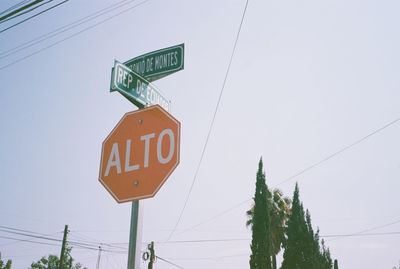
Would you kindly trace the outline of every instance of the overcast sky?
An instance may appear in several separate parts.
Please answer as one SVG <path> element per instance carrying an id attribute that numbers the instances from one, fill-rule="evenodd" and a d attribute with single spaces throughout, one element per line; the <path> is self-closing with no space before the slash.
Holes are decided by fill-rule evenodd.
<path id="1" fill-rule="evenodd" d="M 329 1 L 249 1 L 236 50 L 204 156 L 184 213 L 169 242 L 165 242 L 176 224 L 195 174 L 218 100 L 246 1 L 174 1 L 149 0 L 136 7 L 141 1 L 122 1 L 125 5 L 45 40 L 6 57 L 4 52 L 121 1 L 71 1 L 0 34 L 0 225 L 39 233 L 61 239 L 65 223 L 70 227 L 70 240 L 119 244 L 107 249 L 124 252 L 102 252 L 100 268 L 126 268 L 131 203 L 118 204 L 98 181 L 101 147 L 102 142 L 124 114 L 137 108 L 117 92 L 109 93 L 111 69 L 115 59 L 122 62 L 151 51 L 178 44 L 185 43 L 185 69 L 154 83 L 172 102 L 172 113 L 181 123 L 181 163 L 153 199 L 144 199 L 143 242 L 156 241 L 156 255 L 185 268 L 248 268 L 251 232 L 244 226 L 255 188 L 255 178 L 259 157 L 263 157 L 268 186 L 278 187 L 291 198 L 296 180 L 300 187 L 300 198 L 311 213 L 313 226 L 319 227 L 321 236 L 352 234 L 375 228 L 363 235 L 326 239 L 333 257 L 338 259 L 340 268 L 391 269 L 399 264 L 400 222 L 400 120 L 400 84 L 400 1 L 341 0 Z M 15 269 L 28 268 L 31 262 L 47 254 L 60 254 L 60 244 L 49 246 L 11 240 L 3 237 L 24 238 L 0 230 L 0 250 L 4 258 L 12 258 Z M 89 268 L 96 268 L 97 250 L 73 248 L 72 256 Z M 329 159 L 322 160 L 387 125 L 387 127 Z M 5 0 L 0 2 L 1 11 L 20 1 Z M 177 268 L 158 259 L 155 268 Z M 226 239 L 222 242 L 173 242 Z M 11 21 L 0 25 L 1 30 L 16 22 Z M 310 170 L 293 177 L 311 166 Z M 123 11 L 119 16 L 103 21 Z"/>

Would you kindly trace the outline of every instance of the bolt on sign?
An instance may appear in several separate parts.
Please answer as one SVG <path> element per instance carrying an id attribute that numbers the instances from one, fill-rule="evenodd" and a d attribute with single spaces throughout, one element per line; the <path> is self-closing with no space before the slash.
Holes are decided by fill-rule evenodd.
<path id="1" fill-rule="evenodd" d="M 144 109 L 126 113 L 104 141 L 102 147 L 99 180 L 102 184 L 119 203 L 143 199 L 153 197 L 171 174 L 179 163 L 180 145 L 180 122 L 158 105 L 155 105 Z"/>

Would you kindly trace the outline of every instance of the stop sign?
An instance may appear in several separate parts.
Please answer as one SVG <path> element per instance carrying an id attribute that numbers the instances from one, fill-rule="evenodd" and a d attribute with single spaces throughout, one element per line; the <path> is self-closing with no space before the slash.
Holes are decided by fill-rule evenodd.
<path id="1" fill-rule="evenodd" d="M 119 203 L 153 197 L 179 163 L 180 127 L 180 123 L 160 106 L 156 105 L 144 109 L 126 113 L 104 141 L 102 145 L 102 149 L 99 180 L 103 185 Z"/>

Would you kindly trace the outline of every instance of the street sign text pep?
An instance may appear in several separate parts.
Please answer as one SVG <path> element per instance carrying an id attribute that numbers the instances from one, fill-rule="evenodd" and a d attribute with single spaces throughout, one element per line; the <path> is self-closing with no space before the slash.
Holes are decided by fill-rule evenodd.
<path id="1" fill-rule="evenodd" d="M 135 104 L 139 106 L 150 104 L 158 104 L 168 111 L 170 110 L 170 103 L 156 88 L 156 87 L 136 73 L 124 65 L 116 61 L 114 67 L 112 82 L 112 89 L 117 90 L 127 98 Z"/>

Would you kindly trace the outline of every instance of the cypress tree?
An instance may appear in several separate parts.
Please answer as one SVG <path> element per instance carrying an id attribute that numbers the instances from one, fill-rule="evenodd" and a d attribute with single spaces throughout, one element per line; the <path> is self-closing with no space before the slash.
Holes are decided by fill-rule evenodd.
<path id="1" fill-rule="evenodd" d="M 304 210 L 302 205 L 299 199 L 299 190 L 297 182 L 296 185 L 292 201 L 292 211 L 288 221 L 288 224 L 286 232 L 287 238 L 284 243 L 284 249 L 283 260 L 282 264 L 281 269 L 310 269 L 307 267 L 307 263 L 304 251 L 306 249 L 308 240 L 307 235 L 308 235 L 307 226 L 305 219 Z"/>
<path id="2" fill-rule="evenodd" d="M 260 159 L 256 179 L 256 187 L 254 199 L 254 210 L 253 214 L 252 235 L 250 262 L 250 269 L 272 269 L 271 263 L 270 220 L 268 204 L 267 199 L 267 194 L 268 190 L 265 179 L 265 174 L 263 170 L 263 164 L 262 159 Z"/>
<path id="3" fill-rule="evenodd" d="M 322 247 L 321 258 L 322 264 L 321 268 L 326 269 L 332 269 L 333 265 L 331 257 L 329 247 L 328 249 L 325 245 L 325 242 L 322 238 L 321 243 Z"/>
<path id="4" fill-rule="evenodd" d="M 307 232 L 306 236 L 307 240 L 305 243 L 305 247 L 304 251 L 305 255 L 306 268 L 313 269 L 319 269 L 318 265 L 319 249 L 319 241 L 318 237 L 319 237 L 318 233 L 315 234 L 311 223 L 311 216 L 308 210 L 306 210 L 306 216 Z"/>
<path id="5" fill-rule="evenodd" d="M 338 262 L 335 258 L 334 263 L 334 269 L 338 269 Z"/>
<path id="6" fill-rule="evenodd" d="M 297 182 L 294 191 L 291 214 L 288 221 L 286 232 L 286 238 L 284 245 L 285 250 L 283 256 L 283 260 L 281 269 L 332 269 L 335 265 L 334 269 L 337 269 L 337 260 L 333 266 L 333 264 L 329 248 L 326 247 L 323 239 L 320 245 L 319 229 L 314 233 L 311 222 L 311 216 L 308 210 L 304 214 L 304 209 L 299 197 L 299 190 Z"/>

